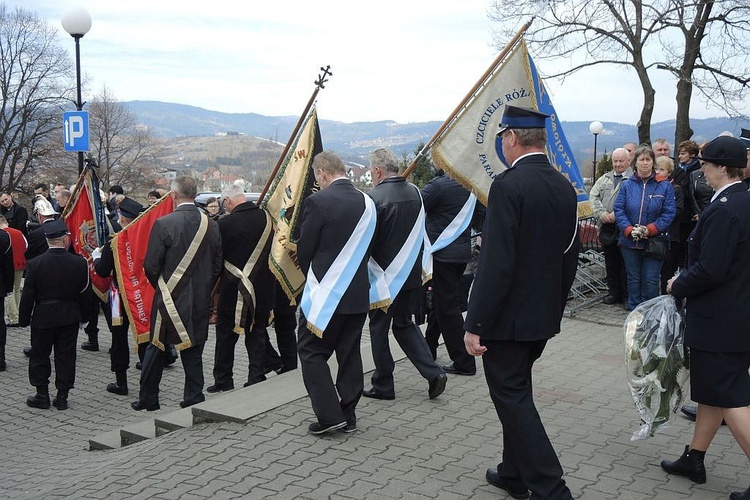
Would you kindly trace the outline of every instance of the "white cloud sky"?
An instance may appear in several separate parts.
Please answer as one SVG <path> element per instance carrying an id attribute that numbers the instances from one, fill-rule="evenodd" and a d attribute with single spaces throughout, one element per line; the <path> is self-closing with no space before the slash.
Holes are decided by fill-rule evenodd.
<path id="1" fill-rule="evenodd" d="M 320 66 L 331 65 L 333 76 L 318 96 L 319 117 L 343 122 L 393 120 L 402 123 L 446 119 L 496 57 L 498 50 L 492 47 L 492 24 L 487 16 L 490 0 L 381 0 L 375 3 L 346 0 L 298 0 L 251 2 L 235 0 L 194 1 L 144 0 L 6 0 L 6 5 L 34 11 L 59 30 L 60 42 L 74 55 L 73 39 L 63 30 L 59 20 L 68 9 L 79 6 L 86 8 L 94 20 L 91 31 L 81 40 L 82 70 L 87 82 L 83 100 L 89 99 L 106 85 L 119 101 L 153 100 L 186 104 L 223 112 L 275 115 L 299 115 L 313 92 Z M 642 97 L 635 73 L 604 66 L 585 70 L 563 82 L 546 81 L 559 116 L 564 120 L 634 123 L 639 119 Z M 675 118 L 674 83 L 664 75 L 654 75 L 657 94 L 654 122 Z M 722 112 L 695 101 L 691 115 L 696 118 L 723 116 Z M 556 72 L 546 62 L 536 62 L 541 74 Z"/>

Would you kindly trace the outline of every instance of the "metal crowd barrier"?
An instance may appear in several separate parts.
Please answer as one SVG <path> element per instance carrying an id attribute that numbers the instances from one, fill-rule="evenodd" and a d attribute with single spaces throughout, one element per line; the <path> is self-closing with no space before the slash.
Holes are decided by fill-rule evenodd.
<path id="1" fill-rule="evenodd" d="M 579 254 L 576 276 L 573 283 L 564 312 L 565 316 L 572 316 L 584 309 L 601 301 L 608 291 L 605 279 L 606 271 L 604 257 L 601 249 L 595 217 L 580 219 L 578 228 L 581 242 L 581 250 Z"/>

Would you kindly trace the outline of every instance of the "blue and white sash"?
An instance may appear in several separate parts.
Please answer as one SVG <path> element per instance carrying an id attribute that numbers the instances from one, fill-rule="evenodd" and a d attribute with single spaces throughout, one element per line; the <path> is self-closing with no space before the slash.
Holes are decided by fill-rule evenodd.
<path id="1" fill-rule="evenodd" d="M 434 243 L 430 243 L 429 237 L 425 231 L 424 240 L 424 249 L 422 266 L 423 268 L 423 282 L 427 282 L 431 279 L 433 270 L 433 261 L 432 254 L 444 248 L 457 239 L 470 225 L 474 211 L 477 199 L 473 193 L 471 193 L 464 205 L 453 220 L 443 231 L 439 236 Z"/>
<path id="2" fill-rule="evenodd" d="M 370 197 L 362 193 L 365 205 L 365 210 L 348 240 L 322 279 L 318 282 L 311 265 L 308 271 L 300 305 L 307 321 L 307 327 L 312 333 L 321 338 L 333 315 L 343 295 L 349 286 L 358 268 L 366 254 L 375 231 L 376 223 L 376 211 L 374 202 Z"/>
<path id="3" fill-rule="evenodd" d="M 371 256 L 368 263 L 368 267 L 370 286 L 370 309 L 382 308 L 384 311 L 391 304 L 400 291 L 412 270 L 425 239 L 425 216 L 424 207 L 422 206 L 414 225 L 409 234 L 404 244 L 385 271 Z"/>

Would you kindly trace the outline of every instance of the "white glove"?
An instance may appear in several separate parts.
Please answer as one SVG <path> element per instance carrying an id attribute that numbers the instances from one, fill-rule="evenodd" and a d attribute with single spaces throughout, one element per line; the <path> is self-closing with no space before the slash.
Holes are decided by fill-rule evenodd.
<path id="1" fill-rule="evenodd" d="M 95 261 L 99 259 L 101 259 L 102 253 L 100 248 L 97 248 L 92 251 L 91 256 L 92 260 Z"/>
<path id="2" fill-rule="evenodd" d="M 636 225 L 633 229 L 631 233 L 631 236 L 634 241 L 637 241 L 648 236 L 648 228 L 645 226 L 640 225 Z"/>

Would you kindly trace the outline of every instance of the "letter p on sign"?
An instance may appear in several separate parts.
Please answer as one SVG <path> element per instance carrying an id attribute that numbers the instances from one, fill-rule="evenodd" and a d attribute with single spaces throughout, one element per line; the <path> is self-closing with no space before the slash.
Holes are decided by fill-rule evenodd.
<path id="1" fill-rule="evenodd" d="M 77 151 L 81 152 L 89 150 L 89 123 L 87 111 L 76 111 L 74 112 L 65 112 L 63 116 L 64 134 L 64 141 L 65 151 Z"/>

